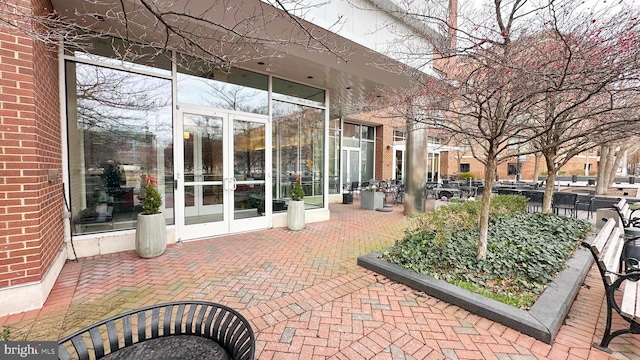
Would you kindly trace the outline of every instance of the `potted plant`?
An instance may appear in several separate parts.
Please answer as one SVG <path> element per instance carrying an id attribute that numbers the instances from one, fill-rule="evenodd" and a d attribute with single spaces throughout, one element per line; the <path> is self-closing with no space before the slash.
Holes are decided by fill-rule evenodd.
<path id="1" fill-rule="evenodd" d="M 385 195 L 380 187 L 376 185 L 369 185 L 363 189 L 360 194 L 361 201 L 360 206 L 364 209 L 369 209 L 373 210 L 383 208 L 384 206 L 384 197 Z"/>
<path id="2" fill-rule="evenodd" d="M 298 174 L 293 188 L 290 195 L 291 200 L 289 202 L 287 212 L 287 222 L 289 230 L 300 230 L 304 228 L 305 222 L 305 208 L 303 199 L 305 195 L 301 185 L 301 178 L 299 174 Z"/>
<path id="3" fill-rule="evenodd" d="M 160 194 L 157 189 L 157 181 L 152 175 L 145 178 L 146 184 L 144 191 L 144 196 L 142 200 L 142 207 L 144 211 L 138 214 L 136 227 L 135 244 L 136 251 L 138 255 L 144 258 L 151 258 L 161 255 L 166 249 L 167 244 L 165 220 L 163 215 L 159 210 L 162 203 L 162 199 Z"/>

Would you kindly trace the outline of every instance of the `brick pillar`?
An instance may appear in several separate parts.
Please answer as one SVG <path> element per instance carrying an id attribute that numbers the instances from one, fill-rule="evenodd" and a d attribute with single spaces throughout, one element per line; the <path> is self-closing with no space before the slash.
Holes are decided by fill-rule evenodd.
<path id="1" fill-rule="evenodd" d="M 62 166 L 62 156 L 57 49 L 49 49 L 19 31 L 4 28 L 0 30 L 0 65 L 2 73 L 0 83 L 0 291 L 20 284 L 35 283 L 41 280 L 60 252 L 64 241 L 64 221 L 61 216 L 63 208 L 63 188 L 61 176 L 49 180 L 49 170 L 56 170 L 61 174 Z M 48 0 L 40 1 L 12 0 L 21 11 L 48 12 L 52 7 Z M 23 22 L 20 27 L 31 26 Z"/>
<path id="2" fill-rule="evenodd" d="M 386 124 L 385 125 L 376 127 L 376 161 L 374 174 L 376 179 L 383 180 L 387 180 L 392 178 L 394 166 L 393 167 L 394 156 L 392 147 L 393 141 L 393 127 Z M 391 148 L 387 148 L 388 145 Z"/>

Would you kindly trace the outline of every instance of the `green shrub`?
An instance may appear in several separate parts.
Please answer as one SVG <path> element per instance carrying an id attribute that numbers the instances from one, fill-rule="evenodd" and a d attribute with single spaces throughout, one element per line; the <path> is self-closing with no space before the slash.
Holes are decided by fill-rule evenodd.
<path id="1" fill-rule="evenodd" d="M 463 173 L 459 173 L 457 177 L 459 181 L 460 180 L 467 180 L 472 179 L 470 180 L 475 180 L 475 174 L 474 174 L 470 172 L 461 172 Z"/>
<path id="2" fill-rule="evenodd" d="M 408 235 L 418 232 L 427 232 L 432 234 L 438 243 L 443 242 L 450 238 L 454 230 L 461 229 L 472 229 L 479 226 L 479 219 L 480 215 L 481 201 L 476 200 L 453 204 L 439 208 L 437 211 L 411 214 L 408 218 L 409 224 L 406 231 Z M 526 197 L 515 195 L 500 195 L 492 198 L 490 206 L 490 217 L 501 215 L 513 215 L 513 214 L 526 211 Z"/>
<path id="3" fill-rule="evenodd" d="M 530 214 L 515 209 L 521 207 L 520 200 L 511 195 L 495 197 L 497 205 L 492 203 L 488 237 L 488 249 L 486 261 L 476 260 L 478 227 L 471 224 L 479 214 L 479 208 L 472 202 L 444 207 L 431 213 L 429 220 L 422 219 L 423 230 L 415 228 L 389 250 L 383 253 L 383 258 L 408 269 L 434 277 L 527 310 L 535 301 L 544 288 L 555 276 L 591 229 L 591 225 L 585 221 L 546 214 Z M 445 238 L 440 234 L 448 234 Z"/>

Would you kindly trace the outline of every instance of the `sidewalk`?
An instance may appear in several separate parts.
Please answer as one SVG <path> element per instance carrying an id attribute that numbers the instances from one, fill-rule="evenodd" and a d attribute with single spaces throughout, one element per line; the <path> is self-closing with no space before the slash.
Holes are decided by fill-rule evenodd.
<path id="1" fill-rule="evenodd" d="M 163 302 L 192 299 L 218 302 L 239 310 L 251 323 L 257 338 L 256 359 L 609 359 L 640 359 L 640 335 L 622 335 L 614 340 L 612 356 L 589 346 L 599 340 L 604 326 L 604 291 L 599 275 L 592 269 L 553 345 L 548 345 L 501 325 L 480 317 L 358 267 L 355 260 L 358 256 L 389 246 L 403 235 L 404 218 L 401 205 L 396 205 L 391 213 L 359 209 L 358 200 L 353 205 L 331 204 L 331 221 L 309 224 L 301 231 L 295 232 L 281 228 L 172 245 L 163 256 L 152 259 L 140 259 L 133 251 L 67 262 L 43 309 L 0 318 L 0 326 L 9 325 L 12 340 L 54 340 L 106 317 L 132 309 Z"/>

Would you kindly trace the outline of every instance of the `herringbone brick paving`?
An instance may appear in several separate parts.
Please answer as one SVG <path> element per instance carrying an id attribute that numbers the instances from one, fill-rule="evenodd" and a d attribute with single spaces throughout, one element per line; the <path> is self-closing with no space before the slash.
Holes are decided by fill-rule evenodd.
<path id="1" fill-rule="evenodd" d="M 278 229 L 220 237 L 170 246 L 164 255 L 153 259 L 140 259 L 133 251 L 67 262 L 43 309 L 0 318 L 0 325 L 10 326 L 12 339 L 54 340 L 103 318 L 142 306 L 171 301 L 190 299 L 218 302 L 240 310 L 251 323 L 257 338 L 257 359 L 607 359 L 640 359 L 640 339 L 638 335 L 622 335 L 610 346 L 615 352 L 610 355 L 592 348 L 589 344 L 600 339 L 604 325 L 604 293 L 599 275 L 592 269 L 553 345 L 548 345 L 503 326 L 396 283 L 356 265 L 356 257 L 388 246 L 402 237 L 405 221 L 400 204 L 389 213 L 361 209 L 356 205 L 332 204 L 330 221 L 309 224 L 300 232 Z"/>

